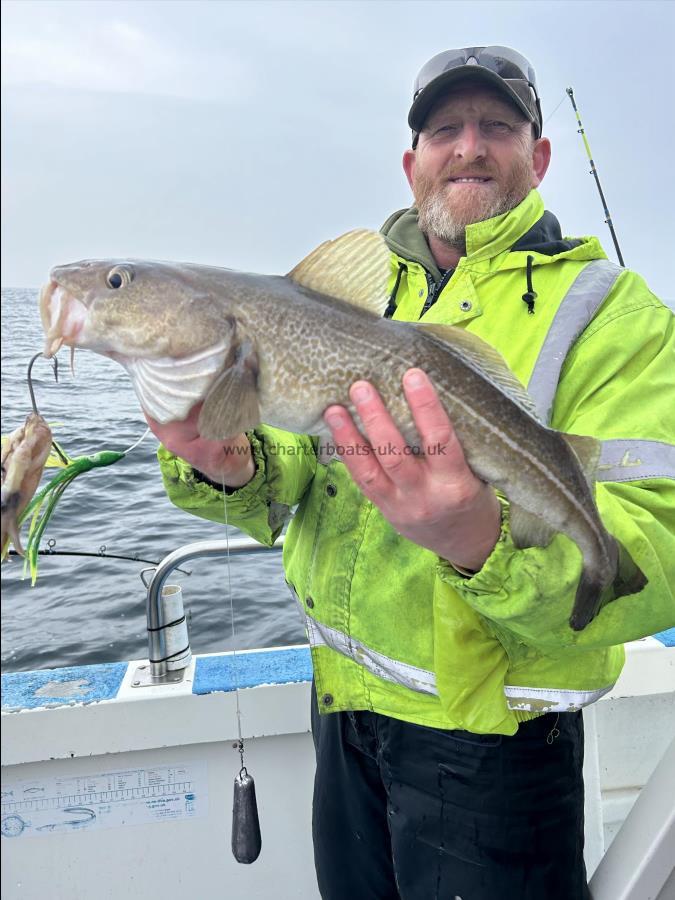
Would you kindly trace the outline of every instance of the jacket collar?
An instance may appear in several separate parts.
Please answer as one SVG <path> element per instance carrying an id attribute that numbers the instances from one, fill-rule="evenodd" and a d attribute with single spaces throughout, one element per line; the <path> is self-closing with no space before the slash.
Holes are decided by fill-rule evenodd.
<path id="1" fill-rule="evenodd" d="M 557 219 L 552 213 L 545 211 L 542 199 L 538 191 L 532 190 L 520 204 L 505 214 L 468 226 L 466 230 L 467 253 L 465 259 L 472 262 L 493 258 L 510 251 L 531 251 L 551 256 L 570 251 L 584 243 L 582 239 L 563 239 L 561 229 Z M 382 231 L 391 250 L 403 258 L 419 263 L 431 274 L 435 281 L 441 280 L 441 273 L 432 255 L 424 234 L 419 229 L 417 208 L 413 207 L 396 212 L 383 224 Z M 598 255 L 595 247 L 592 256 Z"/>
<path id="2" fill-rule="evenodd" d="M 417 208 L 413 206 L 408 209 L 400 210 L 392 214 L 383 225 L 381 231 L 385 238 L 389 249 L 405 260 L 420 263 L 431 275 L 436 283 L 441 279 L 441 272 L 432 255 L 425 236 L 419 228 Z"/>
<path id="3" fill-rule="evenodd" d="M 537 190 L 532 190 L 523 201 L 511 210 L 499 216 L 466 226 L 466 259 L 472 261 L 493 258 L 510 249 L 540 220 L 545 211 L 542 199 Z"/>

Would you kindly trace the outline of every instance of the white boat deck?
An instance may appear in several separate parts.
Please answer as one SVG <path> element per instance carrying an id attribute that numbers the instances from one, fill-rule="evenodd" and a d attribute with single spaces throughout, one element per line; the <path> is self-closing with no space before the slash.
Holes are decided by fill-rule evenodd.
<path id="1" fill-rule="evenodd" d="M 240 890 L 253 898 L 318 898 L 313 870 L 310 819 L 314 759 L 309 724 L 310 663 L 307 647 L 236 653 L 242 731 L 246 742 L 246 765 L 256 782 L 263 843 L 260 858 L 250 866 L 236 864 L 230 851 L 233 778 L 239 770 L 236 697 L 233 687 L 233 654 L 196 656 L 180 684 L 133 688 L 138 662 L 12 674 L 3 677 L 2 781 L 2 895 L 5 900 L 117 900 L 121 897 L 175 896 L 185 891 L 199 899 Z M 675 734 L 675 649 L 652 637 L 629 645 L 626 669 L 611 694 L 587 711 L 587 865 L 595 871 L 605 849 Z M 619 895 L 597 894 L 599 900 L 619 900 Z"/>

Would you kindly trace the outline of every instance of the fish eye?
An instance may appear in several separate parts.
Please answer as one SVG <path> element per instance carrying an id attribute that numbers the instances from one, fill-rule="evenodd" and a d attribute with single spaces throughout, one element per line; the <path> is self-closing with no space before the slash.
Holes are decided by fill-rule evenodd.
<path id="1" fill-rule="evenodd" d="M 117 289 L 123 286 L 127 286 L 133 279 L 133 271 L 124 266 L 116 266 L 108 273 L 105 280 L 108 287 L 112 289 Z"/>

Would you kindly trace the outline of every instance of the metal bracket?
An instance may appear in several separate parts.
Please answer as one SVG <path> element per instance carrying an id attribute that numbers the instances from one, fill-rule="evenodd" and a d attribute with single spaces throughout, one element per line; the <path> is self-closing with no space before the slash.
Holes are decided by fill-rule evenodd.
<path id="1" fill-rule="evenodd" d="M 137 667 L 131 679 L 131 687 L 135 688 L 159 686 L 163 685 L 179 683 L 183 681 L 186 669 L 181 669 L 167 672 L 160 676 L 153 676 L 150 664 L 144 664 Z"/>

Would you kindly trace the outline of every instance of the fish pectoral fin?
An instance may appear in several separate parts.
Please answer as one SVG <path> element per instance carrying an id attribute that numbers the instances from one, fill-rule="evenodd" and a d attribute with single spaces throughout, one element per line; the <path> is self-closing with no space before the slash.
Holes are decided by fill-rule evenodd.
<path id="1" fill-rule="evenodd" d="M 444 324 L 411 322 L 412 327 L 419 329 L 440 341 L 454 351 L 460 351 L 464 360 L 533 417 L 540 421 L 540 415 L 531 397 L 523 385 L 512 372 L 502 355 L 492 346 L 476 335 L 461 328 Z"/>
<path id="2" fill-rule="evenodd" d="M 514 545 L 519 549 L 524 549 L 534 546 L 546 547 L 554 537 L 555 531 L 539 517 L 514 503 L 510 503 L 510 531 Z"/>
<path id="3" fill-rule="evenodd" d="M 206 396 L 199 416 L 198 425 L 200 435 L 206 439 L 219 440 L 233 437 L 260 424 L 261 420 L 257 390 L 258 359 L 254 349 L 248 341 L 244 341 L 237 348 L 233 364 L 229 366 L 217 377 Z"/>
<path id="4" fill-rule="evenodd" d="M 366 229 L 358 229 L 349 232 L 336 239 L 325 242 L 318 247 L 288 273 L 287 277 L 296 283 L 318 293 L 337 298 L 380 316 L 384 314 L 389 300 L 387 288 L 391 267 L 390 252 L 382 235 Z"/>
<path id="5" fill-rule="evenodd" d="M 595 438 L 590 436 L 565 433 L 560 432 L 560 435 L 572 449 L 580 464 L 586 478 L 591 488 L 593 488 L 596 473 L 600 457 L 601 447 L 601 443 Z"/>

